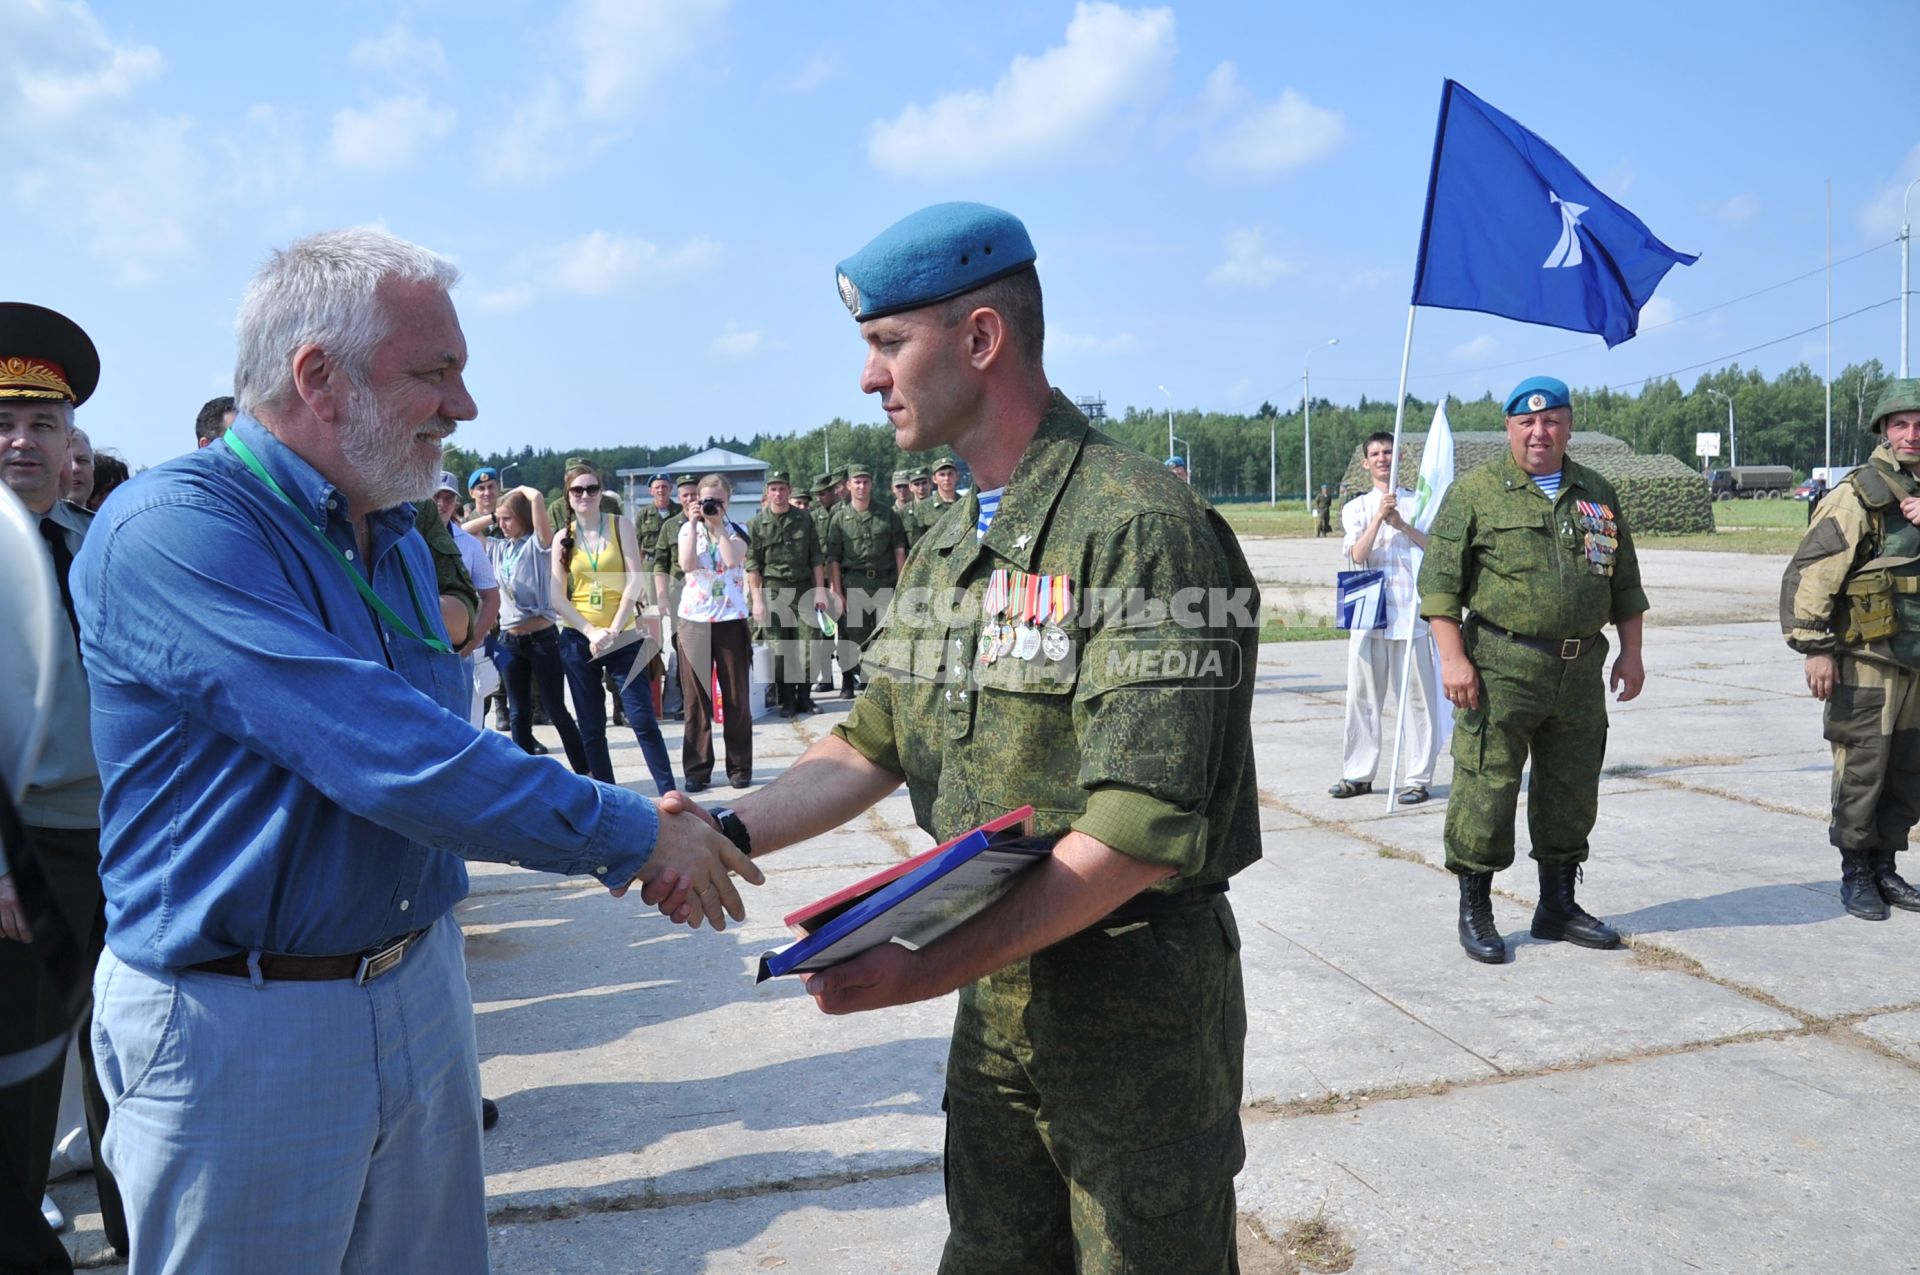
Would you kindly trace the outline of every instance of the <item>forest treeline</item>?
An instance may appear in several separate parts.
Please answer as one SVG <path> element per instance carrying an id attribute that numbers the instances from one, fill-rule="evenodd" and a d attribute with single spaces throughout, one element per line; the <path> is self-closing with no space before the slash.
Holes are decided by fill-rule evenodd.
<path id="1" fill-rule="evenodd" d="M 1642 454 L 1668 454 L 1696 467 L 1695 435 L 1713 431 L 1722 435 L 1720 465 L 1730 463 L 1726 402 L 1709 390 L 1732 397 L 1740 464 L 1788 464 L 1800 475 L 1825 462 L 1825 390 L 1820 376 L 1802 363 L 1771 379 L 1736 364 L 1705 374 L 1687 391 L 1674 379 L 1651 380 L 1633 395 L 1604 388 L 1575 390 L 1576 429 L 1616 435 Z M 524 482 L 546 491 L 559 488 L 566 458 L 584 455 L 604 471 L 673 467 L 681 457 L 715 446 L 758 457 L 806 482 L 827 464 L 866 463 L 884 487 L 892 471 L 925 462 L 896 448 L 887 424 L 857 424 L 837 419 L 801 432 L 767 433 L 651 447 L 533 448 L 484 457 L 449 446 L 448 465 L 462 476 L 477 465 L 518 466 L 506 475 L 509 486 Z M 1211 499 L 1264 499 L 1268 493 L 1270 438 L 1274 440 L 1276 481 L 1281 498 L 1299 498 L 1303 490 L 1302 415 L 1297 401 L 1285 410 L 1266 402 L 1252 414 L 1175 408 L 1171 422 L 1198 484 Z M 1393 402 L 1363 398 L 1351 406 L 1315 399 L 1311 415 L 1314 483 L 1337 483 L 1355 447 L 1371 432 L 1393 428 Z M 1872 450 L 1864 424 L 1889 375 L 1877 359 L 1848 367 L 1833 380 L 1833 463 L 1858 463 Z M 1102 428 L 1122 441 L 1158 458 L 1167 454 L 1168 411 L 1130 407 L 1102 422 Z M 1502 429 L 1501 407 L 1490 394 L 1474 400 L 1448 399 L 1448 415 L 1455 431 Z M 1405 430 L 1423 434 L 1434 415 L 1434 401 L 1409 397 Z"/>

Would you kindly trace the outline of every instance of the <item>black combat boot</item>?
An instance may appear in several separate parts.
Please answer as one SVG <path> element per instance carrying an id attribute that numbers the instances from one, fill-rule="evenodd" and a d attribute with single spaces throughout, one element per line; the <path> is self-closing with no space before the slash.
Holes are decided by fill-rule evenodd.
<path id="1" fill-rule="evenodd" d="M 1534 938 L 1550 941 L 1564 940 L 1584 947 L 1604 950 L 1619 947 L 1621 941 L 1618 932 L 1580 907 L 1575 898 L 1575 883 L 1581 867 L 1575 863 L 1550 863 L 1542 861 L 1538 865 L 1540 896 L 1530 930 Z"/>
<path id="2" fill-rule="evenodd" d="M 794 685 L 796 714 L 807 714 L 816 712 L 817 708 L 812 698 L 812 690 L 810 682 L 803 681 Z"/>
<path id="3" fill-rule="evenodd" d="M 1460 906 L 1458 933 L 1461 945 L 1469 957 L 1482 963 L 1501 964 L 1506 958 L 1506 948 L 1494 919 L 1491 904 L 1492 873 L 1459 874 Z"/>
<path id="4" fill-rule="evenodd" d="M 1872 854 L 1872 866 L 1875 880 L 1880 896 L 1887 904 L 1903 910 L 1920 911 L 1920 890 L 1904 880 L 1897 872 L 1895 852 L 1886 850 L 1874 850 Z"/>
<path id="5" fill-rule="evenodd" d="M 856 675 L 851 672 L 847 672 L 842 675 L 842 681 L 840 693 L 840 698 L 844 700 L 851 700 L 855 698 L 857 691 Z"/>
<path id="6" fill-rule="evenodd" d="M 775 683 L 769 686 L 770 703 L 777 699 L 778 715 L 781 719 L 791 719 L 795 713 L 796 692 L 794 687 L 787 683 Z"/>
<path id="7" fill-rule="evenodd" d="M 492 698 L 494 713 L 494 728 L 502 732 L 511 731 L 506 695 L 502 692 L 495 694 Z"/>
<path id="8" fill-rule="evenodd" d="M 1841 900 L 1847 912 L 1861 919 L 1878 921 L 1888 919 L 1890 913 L 1887 902 L 1878 886 L 1873 859 L 1873 852 L 1864 850 L 1851 851 L 1843 849 L 1841 853 L 1842 867 Z"/>

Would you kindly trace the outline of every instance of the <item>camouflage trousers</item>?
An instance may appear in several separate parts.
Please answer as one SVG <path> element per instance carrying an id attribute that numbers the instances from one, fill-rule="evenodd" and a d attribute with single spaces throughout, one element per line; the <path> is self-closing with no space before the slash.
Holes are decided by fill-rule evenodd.
<path id="1" fill-rule="evenodd" d="M 1481 707 L 1456 711 L 1451 749 L 1455 768 L 1444 831 L 1447 868 L 1458 874 L 1496 872 L 1511 866 L 1515 856 L 1515 823 L 1521 776 L 1532 756 L 1527 812 L 1533 859 L 1551 863 L 1581 863 L 1588 857 L 1588 837 L 1597 818 L 1597 788 L 1608 736 L 1604 670 L 1609 645 L 1604 636 L 1578 658 L 1570 661 L 1516 643 L 1469 622 L 1463 633 L 1466 649 L 1482 680 Z"/>
<path id="2" fill-rule="evenodd" d="M 861 654 L 882 620 L 892 599 L 896 576 L 843 569 L 842 579 L 846 597 L 846 611 L 841 619 L 835 655 L 843 671 L 858 668 Z"/>
<path id="3" fill-rule="evenodd" d="M 755 639 L 768 645 L 773 662 L 775 682 L 796 684 L 810 681 L 812 674 L 811 651 L 815 644 L 807 639 L 819 632 L 813 625 L 806 622 L 813 612 L 809 603 L 804 614 L 800 613 L 804 598 L 812 589 L 812 581 L 765 578 L 764 586 L 767 620 L 756 627 Z"/>
<path id="4" fill-rule="evenodd" d="M 1824 708 L 1824 734 L 1833 752 L 1831 844 L 1842 850 L 1885 850 L 1897 853 L 1907 848 L 1910 831 L 1920 819 L 1920 672 L 1841 653 L 1837 656 L 1838 680 Z"/>
<path id="5" fill-rule="evenodd" d="M 1245 1016 L 1237 927 L 1224 894 L 1167 916 L 1088 930 L 982 979 L 961 991 L 947 1075 L 946 1191 L 951 1230 L 939 1270 L 945 1275 L 1238 1275 L 1233 1179 L 1245 1160 L 1240 1117 Z"/>

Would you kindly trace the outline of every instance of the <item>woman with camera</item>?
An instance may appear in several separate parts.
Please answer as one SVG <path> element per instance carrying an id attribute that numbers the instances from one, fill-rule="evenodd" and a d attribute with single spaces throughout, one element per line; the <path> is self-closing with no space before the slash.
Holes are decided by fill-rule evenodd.
<path id="1" fill-rule="evenodd" d="M 513 740 L 527 753 L 539 751 L 532 734 L 532 689 L 537 686 L 542 706 L 559 734 L 571 768 L 578 774 L 591 774 L 580 733 L 566 709 L 564 670 L 560 658 L 548 547 L 553 535 L 543 496 L 535 488 L 522 486 L 498 499 L 495 515 L 501 536 L 484 541 L 500 586 L 499 638 L 500 668 L 508 699 Z"/>
<path id="2" fill-rule="evenodd" d="M 608 744 L 604 681 L 609 672 L 659 795 L 674 790 L 675 783 L 667 749 L 654 711 L 651 681 L 634 665 L 652 654 L 634 622 L 640 607 L 644 566 L 632 523 L 626 517 L 601 510 L 602 480 L 592 465 L 578 464 L 566 469 L 567 519 L 552 551 L 553 608 L 567 627 L 559 634 L 559 651 L 569 684 L 592 777 L 607 783 L 615 782 Z"/>
<path id="3" fill-rule="evenodd" d="M 679 532 L 678 553 L 686 578 L 678 609 L 681 681 L 686 712 L 683 753 L 686 792 L 699 792 L 707 786 L 714 766 L 712 727 L 715 710 L 713 688 L 717 679 L 724 730 L 727 774 L 734 788 L 749 786 L 752 774 L 751 642 L 744 565 L 748 543 L 746 529 L 726 516 L 731 487 L 724 475 L 713 474 L 701 479 L 694 514 Z"/>

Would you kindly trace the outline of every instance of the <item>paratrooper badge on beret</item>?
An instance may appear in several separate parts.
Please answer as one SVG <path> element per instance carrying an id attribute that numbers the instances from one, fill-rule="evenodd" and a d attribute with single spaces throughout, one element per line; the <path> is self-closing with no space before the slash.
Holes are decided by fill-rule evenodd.
<path id="1" fill-rule="evenodd" d="M 1570 391 L 1565 383 L 1555 378 L 1537 375 L 1523 381 L 1508 395 L 1503 412 L 1509 417 L 1530 412 L 1537 412 L 1570 405 Z"/>

